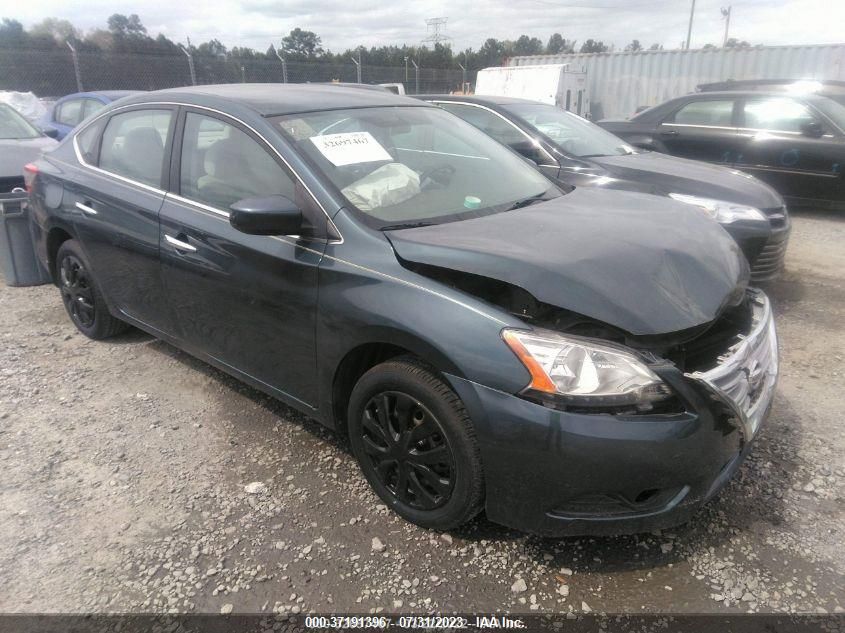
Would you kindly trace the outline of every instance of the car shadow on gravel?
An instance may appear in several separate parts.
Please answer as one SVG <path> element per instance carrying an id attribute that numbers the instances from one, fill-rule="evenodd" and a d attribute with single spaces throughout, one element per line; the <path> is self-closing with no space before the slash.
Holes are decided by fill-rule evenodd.
<path id="1" fill-rule="evenodd" d="M 152 341 L 158 341 L 153 336 L 139 329 L 130 326 L 128 330 L 118 335 L 112 337 L 108 339 L 108 345 L 118 345 L 137 344 Z"/>
<path id="2" fill-rule="evenodd" d="M 789 214 L 793 217 L 808 218 L 808 219 L 837 222 L 840 223 L 845 222 L 845 213 L 828 209 L 821 209 L 799 208 L 795 209 L 789 208 Z"/>
<path id="3" fill-rule="evenodd" d="M 490 522 L 483 514 L 462 528 L 449 532 L 454 537 L 472 543 L 484 541 L 502 542 L 523 540 L 526 554 L 548 565 L 567 567 L 579 572 L 608 573 L 627 570 L 649 570 L 683 562 L 690 551 L 702 548 L 718 548 L 735 537 L 737 532 L 765 530 L 766 525 L 781 525 L 784 521 L 783 491 L 793 484 L 792 474 L 797 468 L 795 449 L 801 433 L 800 419 L 788 401 L 779 395 L 772 418 L 757 439 L 753 451 L 725 489 L 688 523 L 670 530 L 613 537 L 574 537 L 548 538 L 529 535 Z M 334 448 L 351 456 L 351 449 L 346 438 L 296 410 L 166 343 L 150 337 L 149 347 L 210 378 L 235 395 L 243 396 L 268 413 L 268 418 L 293 424 Z M 236 443 L 247 443 L 266 429 L 248 424 L 237 426 Z M 243 406 L 233 399 L 233 408 L 227 417 L 243 416 Z M 782 442 L 780 435 L 783 431 L 790 434 L 789 442 Z M 302 455 L 303 464 L 308 461 L 308 455 Z"/>
<path id="4" fill-rule="evenodd" d="M 787 399 L 778 396 L 772 418 L 756 439 L 754 448 L 726 487 L 687 523 L 675 528 L 640 534 L 610 537 L 527 538 L 527 550 L 538 562 L 567 567 L 578 572 L 604 573 L 653 569 L 683 563 L 693 552 L 723 548 L 742 533 L 750 535 L 765 532 L 771 527 L 780 528 L 789 522 L 783 495 L 794 483 L 794 474 L 799 468 L 797 448 L 802 430 L 800 418 Z M 788 441 L 782 441 L 785 430 L 789 435 Z"/>

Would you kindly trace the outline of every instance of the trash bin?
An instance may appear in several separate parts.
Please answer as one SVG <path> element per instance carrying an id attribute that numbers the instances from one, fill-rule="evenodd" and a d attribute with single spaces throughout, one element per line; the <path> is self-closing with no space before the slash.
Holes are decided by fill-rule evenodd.
<path id="1" fill-rule="evenodd" d="M 8 286 L 32 286 L 48 283 L 51 279 L 37 257 L 34 245 L 33 234 L 30 224 L 27 193 L 23 191 L 12 191 L 14 192 L 0 194 L 0 270 Z"/>

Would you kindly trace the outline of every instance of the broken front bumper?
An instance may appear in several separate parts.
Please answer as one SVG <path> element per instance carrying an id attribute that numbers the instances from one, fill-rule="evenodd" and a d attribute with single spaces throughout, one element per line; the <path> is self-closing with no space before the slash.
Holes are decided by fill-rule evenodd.
<path id="1" fill-rule="evenodd" d="M 762 291 L 752 290 L 750 299 L 752 308 L 752 323 L 750 331 L 720 356 L 715 367 L 707 371 L 687 374 L 688 378 L 700 382 L 733 411 L 736 423 L 742 431 L 744 440 L 750 442 L 757 433 L 771 406 L 778 377 L 778 353 L 776 329 L 769 299 Z"/>
<path id="2" fill-rule="evenodd" d="M 777 374 L 777 342 L 770 303 L 763 293 L 753 292 L 753 319 L 749 331 L 720 357 L 716 366 L 706 372 L 682 374 L 675 369 L 664 376 L 685 404 L 684 413 L 631 415 L 591 414 L 560 411 L 453 376 L 447 376 L 466 407 L 475 425 L 484 463 L 487 515 L 493 521 L 522 530 L 553 536 L 581 534 L 620 534 L 670 527 L 686 521 L 728 482 L 748 451 L 771 405 Z"/>

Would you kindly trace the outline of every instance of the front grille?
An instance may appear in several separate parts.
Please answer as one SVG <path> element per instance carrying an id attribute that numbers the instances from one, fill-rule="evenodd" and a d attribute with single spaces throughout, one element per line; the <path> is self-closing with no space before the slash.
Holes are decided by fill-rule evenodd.
<path id="1" fill-rule="evenodd" d="M 717 365 L 708 371 L 687 373 L 686 376 L 703 384 L 718 398 L 730 407 L 742 427 L 746 441 L 753 438 L 767 413 L 773 397 L 778 371 L 778 356 L 776 332 L 770 303 L 765 294 L 759 291 L 751 291 L 752 317 L 751 329 L 744 335 L 738 336 L 736 342 L 719 356 Z"/>
<path id="2" fill-rule="evenodd" d="M 770 280 L 777 276 L 785 267 L 785 260 L 788 243 L 789 233 L 785 231 L 778 234 L 773 234 L 760 253 L 754 261 L 751 271 L 751 279 L 755 282 L 761 282 Z"/>
<path id="3" fill-rule="evenodd" d="M 22 176 L 0 177 L 0 193 L 7 193 L 16 188 L 24 189 L 25 185 L 24 177 Z"/>

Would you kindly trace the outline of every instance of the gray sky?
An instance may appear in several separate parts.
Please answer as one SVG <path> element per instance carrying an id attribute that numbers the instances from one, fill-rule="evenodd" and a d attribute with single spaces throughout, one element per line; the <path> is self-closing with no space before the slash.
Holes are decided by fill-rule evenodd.
<path id="1" fill-rule="evenodd" d="M 0 0 L 0 17 L 17 18 L 27 26 L 49 16 L 64 18 L 85 30 L 103 26 L 111 13 L 138 13 L 151 35 L 160 32 L 172 39 L 183 42 L 188 35 L 195 44 L 215 37 L 228 46 L 240 45 L 264 50 L 296 26 L 318 33 L 325 47 L 338 52 L 355 45 L 418 44 L 426 35 L 426 17 L 448 17 L 446 32 L 452 39 L 453 49 L 476 48 L 487 38 L 514 39 L 523 33 L 546 40 L 554 31 L 579 42 L 591 37 L 622 47 L 636 37 L 646 47 L 655 42 L 674 49 L 685 39 L 690 5 L 689 0 L 492 0 L 484 3 L 471 0 L 420 0 L 413 2 L 374 0 L 147 0 L 143 2 L 120 0 L 39 0 L 35 2 Z M 845 40 L 845 3 L 841 0 L 698 0 L 692 39 L 693 47 L 722 42 L 724 25 L 719 8 L 732 3 L 731 36 L 766 45 L 838 43 Z"/>

